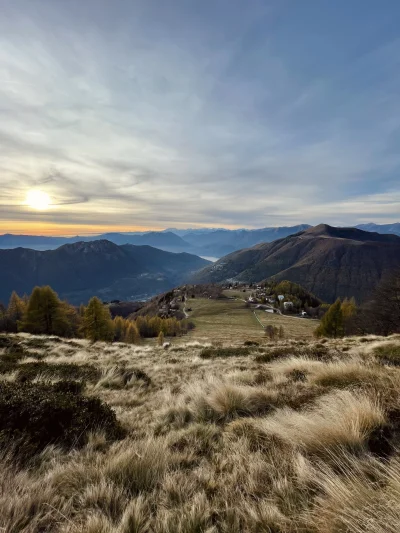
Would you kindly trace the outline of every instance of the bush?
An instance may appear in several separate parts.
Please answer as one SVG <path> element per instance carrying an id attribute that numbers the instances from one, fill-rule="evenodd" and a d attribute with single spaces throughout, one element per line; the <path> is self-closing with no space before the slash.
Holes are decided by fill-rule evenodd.
<path id="1" fill-rule="evenodd" d="M 234 357 L 247 356 L 250 352 L 249 348 L 245 347 L 231 347 L 229 348 L 204 348 L 200 353 L 200 357 L 206 359 L 221 357 Z"/>
<path id="2" fill-rule="evenodd" d="M 6 350 L 0 356 L 0 362 L 16 363 L 20 360 L 27 355 L 24 349 L 21 345 L 17 343 L 12 341 L 11 339 L 6 339 L 10 342 L 5 346 L 6 343 L 2 343 Z"/>
<path id="3" fill-rule="evenodd" d="M 97 398 L 88 398 L 82 395 L 77 385 L 66 382 L 62 384 L 38 383 L 5 383 L 0 383 L 0 443 L 2 447 L 9 446 L 12 454 L 21 461 L 25 462 L 39 453 L 47 446 L 53 444 L 69 450 L 74 447 L 80 447 L 86 443 L 88 433 L 101 428 L 109 439 L 117 439 L 123 437 L 123 431 L 112 409 Z"/>
<path id="4" fill-rule="evenodd" d="M 93 366 L 85 364 L 86 365 L 79 365 L 71 363 L 61 363 L 53 364 L 45 362 L 30 362 L 19 365 L 12 370 L 18 370 L 18 380 L 23 381 L 30 381 L 34 379 L 39 375 L 43 375 L 49 378 L 55 378 L 75 381 L 76 380 L 90 381 L 95 382 L 100 378 L 101 373 Z"/>
<path id="5" fill-rule="evenodd" d="M 259 346 L 259 342 L 255 341 L 252 341 L 248 340 L 244 342 L 244 346 Z"/>
<path id="6" fill-rule="evenodd" d="M 331 359 L 330 353 L 328 348 L 319 342 L 318 344 L 302 347 L 304 346 L 278 346 L 256 356 L 255 361 L 262 363 L 268 363 L 279 358 L 290 357 L 305 357 L 318 360 L 327 361 Z"/>
<path id="7" fill-rule="evenodd" d="M 392 366 L 400 366 L 400 345 L 392 343 L 375 348 L 374 354 L 381 363 Z"/>
<path id="8" fill-rule="evenodd" d="M 4 335 L 0 335 L 0 348 L 8 348 L 11 344 L 12 346 L 13 342 L 8 336 Z"/>
<path id="9" fill-rule="evenodd" d="M 278 347 L 268 351 L 265 353 L 258 354 L 255 358 L 256 361 L 262 363 L 268 363 L 279 358 L 286 357 L 293 355 L 293 350 L 289 347 Z"/>

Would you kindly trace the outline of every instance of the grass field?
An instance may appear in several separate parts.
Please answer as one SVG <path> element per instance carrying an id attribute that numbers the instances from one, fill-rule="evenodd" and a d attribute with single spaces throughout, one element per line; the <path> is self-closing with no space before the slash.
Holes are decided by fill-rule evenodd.
<path id="1" fill-rule="evenodd" d="M 241 343 L 247 340 L 260 340 L 265 336 L 263 328 L 255 317 L 252 309 L 246 308 L 245 303 L 241 300 L 222 299 L 218 300 L 197 298 L 188 300 L 188 306 L 193 310 L 189 313 L 189 317 L 196 327 L 190 333 L 190 338 L 198 340 L 206 340 L 210 338 L 214 341 L 230 343 Z M 264 326 L 270 324 L 278 327 L 283 326 L 287 338 L 311 338 L 314 330 L 318 327 L 319 321 L 270 314 L 263 311 L 256 311 L 256 315 Z"/>
<path id="2" fill-rule="evenodd" d="M 213 341 L 226 342 L 230 343 L 241 342 L 245 340 L 258 340 L 264 336 L 264 331 L 253 315 L 252 311 L 246 308 L 244 302 L 237 300 L 222 299 L 218 300 L 197 298 L 189 301 L 188 304 L 193 310 L 189 314 L 190 320 L 196 325 L 195 329 L 190 332 L 190 337 L 194 339 L 204 340 L 213 339 Z"/>
<path id="3" fill-rule="evenodd" d="M 32 383 L 58 381 L 57 366 L 64 376 L 82 366 L 86 397 L 97 397 L 111 406 L 126 433 L 120 441 L 108 441 L 101 428 L 89 434 L 81 449 L 63 450 L 54 442 L 29 465 L 12 462 L 4 445 L 0 459 L 0 531 L 7 533 L 398 533 L 400 529 L 400 420 L 400 336 L 313 341 L 288 340 L 271 343 L 266 339 L 258 346 L 228 348 L 186 341 L 167 350 L 153 345 L 91 344 L 87 340 L 10 335 L 19 350 L 7 353 L 4 337 L 0 338 L 0 400 L 3 411 L 10 400 L 1 396 L 2 382 L 18 385 L 25 366 L 40 361 L 43 367 Z M 205 303 L 199 300 L 195 303 L 199 321 L 221 317 L 222 302 Z M 242 310 L 234 306 L 232 315 L 240 323 Z"/>
<path id="4" fill-rule="evenodd" d="M 319 324 L 319 320 L 300 318 L 288 315 L 287 316 L 269 313 L 262 311 L 255 310 L 255 312 L 260 321 L 264 326 L 271 325 L 277 327 L 283 326 L 286 335 L 290 338 L 312 338 L 315 330 Z"/>

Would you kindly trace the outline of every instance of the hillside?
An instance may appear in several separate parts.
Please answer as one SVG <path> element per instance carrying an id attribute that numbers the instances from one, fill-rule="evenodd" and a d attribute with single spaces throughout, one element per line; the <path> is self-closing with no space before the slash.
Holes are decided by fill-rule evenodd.
<path id="1" fill-rule="evenodd" d="M 208 261 L 186 253 L 175 254 L 147 246 L 117 245 L 105 240 L 63 245 L 55 250 L 41 251 L 19 248 L 7 250 L 0 250 L 0 301 L 6 302 L 14 289 L 20 294 L 29 294 L 35 285 L 49 285 L 58 292 L 61 298 L 67 299 L 72 303 L 79 304 L 88 300 L 91 296 L 96 295 L 105 300 L 123 299 L 121 300 L 137 299 L 162 292 L 182 283 L 192 273 L 208 264 Z"/>
<path id="2" fill-rule="evenodd" d="M 338 297 L 355 297 L 359 302 L 366 299 L 386 273 L 400 265 L 400 237 L 367 232 L 353 228 L 336 228 L 323 224 L 280 240 L 232 253 L 196 274 L 193 278 L 193 282 L 220 282 L 232 279 L 249 282 L 258 282 L 272 277 L 278 281 L 286 279 L 301 285 L 324 301 L 331 302 Z"/>
<path id="3" fill-rule="evenodd" d="M 0 408 L 6 415 L 0 419 L 1 447 L 0 530 L 10 533 L 269 533 L 357 533 L 397 533 L 400 528 L 400 484 L 399 441 L 400 337 L 384 338 L 372 337 L 344 339 L 321 342 L 288 340 L 274 344 L 259 338 L 259 345 L 225 344 L 173 341 L 169 351 L 152 344 L 133 345 L 96 343 L 78 339 L 23 335 L 0 336 Z M 14 450 L 15 434 L 33 444 L 15 449 L 17 463 L 10 461 L 7 454 Z M 102 415 L 108 415 L 100 431 L 92 428 Z M 27 455 L 35 443 L 36 455 L 29 463 Z M 43 420 L 53 422 L 51 427 L 37 425 Z M 24 415 L 22 426 L 15 413 Z"/>

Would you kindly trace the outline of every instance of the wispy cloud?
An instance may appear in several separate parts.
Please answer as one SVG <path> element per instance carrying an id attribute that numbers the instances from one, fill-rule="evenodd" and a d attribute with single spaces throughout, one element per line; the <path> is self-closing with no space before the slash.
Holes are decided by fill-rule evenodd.
<path id="1" fill-rule="evenodd" d="M 23 0 L 4 4 L 0 27 L 0 223 L 11 230 L 14 223 L 42 221 L 52 225 L 146 227 L 204 224 L 250 226 L 321 221 L 348 224 L 370 220 L 398 220 L 400 211 L 399 146 L 400 33 L 392 22 L 400 11 L 398 4 L 390 1 L 388 10 L 370 2 L 335 2 L 335 9 L 326 1 L 303 3 L 228 0 L 166 3 L 160 0 L 63 2 Z M 41 188 L 51 195 L 55 207 L 39 215 L 22 204 L 29 188 Z M 355 5 L 361 9 L 349 25 L 348 20 Z"/>

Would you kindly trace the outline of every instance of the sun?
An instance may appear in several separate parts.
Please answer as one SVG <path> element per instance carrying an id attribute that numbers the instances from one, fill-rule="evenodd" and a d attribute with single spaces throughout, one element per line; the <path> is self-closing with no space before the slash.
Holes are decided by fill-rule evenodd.
<path id="1" fill-rule="evenodd" d="M 30 207 L 37 210 L 44 210 L 48 209 L 51 204 L 51 199 L 49 195 L 45 192 L 40 190 L 31 190 L 27 192 L 26 199 L 26 204 Z"/>

